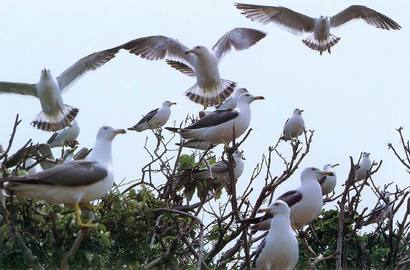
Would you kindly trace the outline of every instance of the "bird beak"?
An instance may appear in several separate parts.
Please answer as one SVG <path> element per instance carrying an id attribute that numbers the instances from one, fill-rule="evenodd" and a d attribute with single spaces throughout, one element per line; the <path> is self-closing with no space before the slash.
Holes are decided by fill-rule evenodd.
<path id="1" fill-rule="evenodd" d="M 265 213 L 270 211 L 270 208 L 262 208 L 258 210 L 258 213 Z"/>
<path id="2" fill-rule="evenodd" d="M 266 99 L 262 96 L 256 96 L 255 95 L 254 100 L 261 100 Z"/>
<path id="3" fill-rule="evenodd" d="M 172 106 L 173 105 L 177 105 L 177 103 L 175 102 L 171 102 L 170 105 Z"/>
<path id="4" fill-rule="evenodd" d="M 189 54 L 194 53 L 192 49 L 190 50 L 185 51 L 185 54 Z"/>
<path id="5" fill-rule="evenodd" d="M 322 171 L 321 174 L 323 176 L 334 176 L 334 173 L 330 172 L 328 172 Z"/>
<path id="6" fill-rule="evenodd" d="M 331 165 L 332 168 L 339 166 L 341 164 L 336 163 L 338 164 Z"/>
<path id="7" fill-rule="evenodd" d="M 301 113 L 305 111 L 304 110 L 300 110 Z"/>
<path id="8" fill-rule="evenodd" d="M 125 134 L 126 132 L 126 130 L 124 129 L 117 129 L 117 131 L 116 129 L 114 133 L 117 135 L 120 134 Z"/>

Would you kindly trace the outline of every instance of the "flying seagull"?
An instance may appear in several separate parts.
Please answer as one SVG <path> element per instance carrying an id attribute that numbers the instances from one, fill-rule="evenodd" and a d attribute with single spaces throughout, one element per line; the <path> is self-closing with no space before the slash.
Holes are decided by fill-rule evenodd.
<path id="1" fill-rule="evenodd" d="M 176 39 L 171 38 L 164 36 L 149 36 L 133 40 L 123 45 L 129 52 L 149 60 L 157 60 L 166 58 L 167 64 L 188 76 L 196 77 L 197 83 L 184 93 L 191 101 L 201 104 L 205 107 L 219 104 L 227 98 L 234 90 L 236 83 L 231 81 L 220 78 L 218 65 L 223 56 L 234 47 L 237 51 L 249 48 L 267 35 L 259 30 L 247 28 L 235 28 L 222 36 L 212 48 L 212 50 L 208 50 L 205 46 L 196 46 L 190 49 Z"/>
<path id="2" fill-rule="evenodd" d="M 171 109 L 169 108 L 173 105 L 176 105 L 176 103 L 170 101 L 166 101 L 162 103 L 162 107 L 161 108 L 157 108 L 151 111 L 142 118 L 137 124 L 130 128 L 127 129 L 130 130 L 135 130 L 133 131 L 141 132 L 148 129 L 156 129 L 161 127 L 166 124 L 169 118 L 171 113 Z"/>
<path id="3" fill-rule="evenodd" d="M 45 200 L 54 203 L 64 203 L 74 206 L 76 219 L 79 226 L 86 227 L 93 227 L 97 224 L 83 223 L 81 219 L 81 211 L 79 203 L 87 203 L 102 197 L 110 190 L 114 180 L 112 165 L 111 143 L 116 135 L 125 133 L 125 130 L 119 129 L 115 129 L 106 126 L 101 128 L 98 132 L 95 145 L 89 157 L 85 160 L 77 160 L 59 165 L 49 169 L 30 176 L 19 177 L 13 176 L 5 178 L 0 178 L 0 182 L 4 183 L 4 187 L 6 191 L 20 197 L 34 199 Z"/>
<path id="4" fill-rule="evenodd" d="M 339 165 L 340 164 L 327 164 L 323 167 L 323 171 L 333 173 L 333 176 L 323 176 L 319 181 L 322 191 L 322 195 L 326 195 L 333 191 L 336 185 L 337 181 L 336 173 L 334 169 L 335 167 Z"/>
<path id="5" fill-rule="evenodd" d="M 287 204 L 281 200 L 277 200 L 269 206 L 269 208 L 259 210 L 265 212 L 272 216 L 270 223 L 270 227 L 268 235 L 262 241 L 256 252 L 253 264 L 254 269 L 275 269 L 292 270 L 297 263 L 299 256 L 299 248 L 295 233 L 292 229 L 290 221 L 290 210 Z"/>
<path id="6" fill-rule="evenodd" d="M 62 147 L 66 145 L 73 147 L 79 143 L 76 140 L 79 134 L 80 130 L 80 128 L 76 120 L 74 120 L 70 125 L 62 130 L 57 132 L 53 134 L 47 142 L 50 146 L 52 148 L 58 147 Z"/>
<path id="7" fill-rule="evenodd" d="M 217 109 L 220 110 L 232 109 L 236 108 L 239 97 L 243 94 L 249 93 L 247 89 L 243 88 L 238 88 L 234 90 L 234 91 L 224 102 L 216 106 Z"/>
<path id="8" fill-rule="evenodd" d="M 381 222 L 390 215 L 393 209 L 393 202 L 390 201 L 390 195 L 393 195 L 389 192 L 385 192 L 383 196 L 380 200 L 381 200 L 381 203 L 373 209 L 364 222 L 364 226 L 374 223 L 379 223 Z"/>
<path id="9" fill-rule="evenodd" d="M 284 7 L 266 6 L 248 4 L 236 3 L 235 6 L 241 10 L 241 14 L 245 15 L 249 19 L 258 21 L 264 24 L 273 22 L 282 26 L 289 31 L 296 34 L 307 33 L 312 33 L 314 34 L 303 40 L 303 43 L 310 48 L 319 51 L 321 55 L 326 50 L 330 53 L 330 49 L 341 39 L 330 33 L 330 29 L 340 26 L 351 20 L 358 19 L 362 19 L 367 23 L 383 30 L 398 30 L 402 27 L 390 18 L 374 10 L 364 6 L 357 5 L 353 5 L 340 12 L 332 17 L 322 16 L 318 18 L 313 18 Z"/>
<path id="10" fill-rule="evenodd" d="M 280 138 L 286 141 L 289 140 L 296 139 L 301 135 L 302 135 L 305 129 L 305 124 L 302 115 L 303 110 L 297 108 L 293 110 L 293 114 L 290 118 L 289 117 L 285 123 L 283 131 L 283 136 Z"/>
<path id="11" fill-rule="evenodd" d="M 276 199 L 281 200 L 287 203 L 291 210 L 291 221 L 293 228 L 300 229 L 305 225 L 309 223 L 319 215 L 323 204 L 322 196 L 322 192 L 319 181 L 323 176 L 332 176 L 334 173 L 323 171 L 313 167 L 308 167 L 301 172 L 301 185 L 295 190 L 288 191 Z M 267 213 L 264 216 L 242 220 L 241 222 L 245 223 L 256 224 L 251 227 L 253 233 L 259 230 L 268 230 L 270 227 L 270 220 L 273 216 Z"/>
<path id="12" fill-rule="evenodd" d="M 367 152 L 363 152 L 362 155 L 362 157 L 359 164 L 356 168 L 355 179 L 356 181 L 360 181 L 366 179 L 372 166 L 372 163 L 369 157 L 370 155 L 371 154 Z"/>
<path id="13" fill-rule="evenodd" d="M 236 108 L 228 110 L 218 110 L 208 113 L 202 118 L 190 126 L 183 128 L 176 128 L 166 127 L 169 131 L 177 132 L 185 139 L 191 139 L 193 138 L 203 140 L 213 144 L 218 144 L 222 143 L 227 144 L 234 139 L 232 137 L 239 138 L 248 128 L 250 123 L 251 117 L 250 104 L 255 100 L 260 100 L 265 98 L 261 96 L 253 96 L 250 94 L 242 94 L 240 97 Z"/>
<path id="14" fill-rule="evenodd" d="M 43 69 L 41 72 L 40 82 L 34 84 L 9 82 L 0 81 L 0 94 L 5 93 L 27 95 L 37 97 L 41 103 L 42 110 L 31 124 L 38 129 L 49 131 L 56 131 L 70 125 L 76 116 L 79 110 L 71 106 L 64 104 L 62 96 L 63 91 L 65 90 L 88 71 L 95 70 L 112 59 L 121 48 L 121 46 L 94 53 L 82 58 L 75 63 L 61 74 L 55 80 L 49 69 Z"/>
<path id="15" fill-rule="evenodd" d="M 185 140 L 181 143 L 176 143 L 177 146 L 181 146 L 187 148 L 191 148 L 201 150 L 206 150 L 211 149 L 215 147 L 215 145 L 203 140 L 194 138 L 192 139 Z"/>

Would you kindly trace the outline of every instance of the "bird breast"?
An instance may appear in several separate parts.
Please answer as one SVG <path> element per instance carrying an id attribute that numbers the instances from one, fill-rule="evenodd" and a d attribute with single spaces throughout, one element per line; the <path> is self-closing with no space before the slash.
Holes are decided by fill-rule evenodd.
<path id="1" fill-rule="evenodd" d="M 218 61 L 214 55 L 207 53 L 209 54 L 200 55 L 196 57 L 195 72 L 196 70 L 197 81 L 199 86 L 204 89 L 216 88 L 219 84 L 220 78 L 218 66 Z"/>
<path id="2" fill-rule="evenodd" d="M 325 17 L 327 18 L 320 18 L 315 20 L 314 29 L 314 37 L 318 40 L 323 40 L 328 38 L 330 34 L 330 26 L 331 26 L 329 17 Z"/>
<path id="3" fill-rule="evenodd" d="M 45 113 L 55 112 L 57 108 L 63 108 L 64 104 L 62 99 L 61 92 L 57 84 L 54 79 L 50 78 L 52 79 L 42 80 L 37 84 L 37 88 L 38 96 L 39 97 L 42 108 Z"/>

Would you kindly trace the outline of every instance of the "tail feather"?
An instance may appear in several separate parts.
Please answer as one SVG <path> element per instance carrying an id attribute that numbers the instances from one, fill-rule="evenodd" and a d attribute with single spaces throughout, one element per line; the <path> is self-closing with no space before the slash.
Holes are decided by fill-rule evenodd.
<path id="1" fill-rule="evenodd" d="M 43 111 L 39 113 L 35 119 L 31 124 L 35 127 L 42 130 L 47 131 L 57 131 L 62 129 L 70 125 L 70 123 L 74 120 L 78 113 L 79 109 L 72 107 L 68 105 L 64 105 L 63 109 L 57 113 L 52 115 L 45 114 Z"/>
<path id="2" fill-rule="evenodd" d="M 340 37 L 337 37 L 331 34 L 330 35 L 330 36 L 323 40 L 319 40 L 314 37 L 313 35 L 309 37 L 306 39 L 302 40 L 305 45 L 314 50 L 320 51 L 321 56 L 323 51 L 327 51 L 330 53 L 331 53 L 330 48 L 334 46 L 340 39 Z"/>
<path id="3" fill-rule="evenodd" d="M 231 95 L 234 90 L 236 86 L 236 83 L 228 80 L 221 79 L 218 85 L 215 89 L 209 90 L 211 89 L 202 89 L 196 84 L 187 90 L 185 94 L 192 101 L 196 103 L 201 104 L 205 107 L 216 105 L 222 102 Z"/>

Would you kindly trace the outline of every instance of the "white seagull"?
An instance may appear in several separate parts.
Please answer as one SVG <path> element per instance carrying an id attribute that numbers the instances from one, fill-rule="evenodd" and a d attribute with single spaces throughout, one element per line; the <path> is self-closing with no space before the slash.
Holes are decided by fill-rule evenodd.
<path id="1" fill-rule="evenodd" d="M 86 203 L 103 197 L 111 188 L 114 181 L 114 177 L 112 165 L 112 150 L 111 152 L 112 141 L 117 134 L 125 133 L 125 130 L 119 129 L 115 129 L 106 126 L 101 128 L 98 132 L 95 145 L 89 157 L 85 160 L 77 160 L 61 164 L 49 169 L 30 176 L 19 177 L 13 176 L 0 179 L 6 191 L 19 197 L 49 201 L 53 203 L 63 203 L 74 206 L 76 219 L 77 223 L 83 227 L 94 227 L 96 224 L 87 223 L 83 223 L 81 219 L 81 211 L 79 203 Z"/>
<path id="2" fill-rule="evenodd" d="M 57 132 L 53 134 L 47 142 L 50 146 L 52 148 L 58 147 L 62 147 L 66 145 L 73 147 L 78 143 L 76 140 L 79 134 L 80 130 L 80 128 L 76 120 L 74 120 L 70 125 L 62 130 Z"/>
<path id="3" fill-rule="evenodd" d="M 269 206 L 269 208 L 260 210 L 268 213 L 274 217 L 270 219 L 270 228 L 268 234 L 257 249 L 253 264 L 254 269 L 263 270 L 273 269 L 282 270 L 292 270 L 297 263 L 299 256 L 299 248 L 295 233 L 292 229 L 290 221 L 290 210 L 287 204 L 281 200 L 277 200 Z"/>
<path id="4" fill-rule="evenodd" d="M 88 71 L 95 70 L 115 57 L 121 47 L 113 48 L 94 53 L 82 58 L 75 63 L 61 74 L 55 80 L 49 69 L 42 69 L 40 80 L 37 84 L 6 82 L 0 82 L 0 94 L 5 93 L 27 95 L 39 98 L 42 110 L 31 124 L 36 128 L 47 131 L 56 131 L 70 125 L 76 116 L 79 110 L 63 103 L 62 92 L 65 90 Z"/>
<path id="5" fill-rule="evenodd" d="M 335 187 L 337 182 L 337 178 L 336 173 L 334 169 L 337 166 L 339 166 L 339 164 L 327 164 L 323 167 L 323 171 L 333 173 L 333 176 L 323 176 L 319 181 L 322 191 L 322 195 L 326 195 L 333 191 Z"/>
<path id="6" fill-rule="evenodd" d="M 196 77 L 197 83 L 184 93 L 189 99 L 206 107 L 219 104 L 227 98 L 233 91 L 236 85 L 234 82 L 220 78 L 218 65 L 223 56 L 233 48 L 240 50 L 247 49 L 266 36 L 266 34 L 258 30 L 247 28 L 235 28 L 222 36 L 212 48 L 212 50 L 208 50 L 205 46 L 196 46 L 190 49 L 176 39 L 171 38 L 164 36 L 149 36 L 133 40 L 123 45 L 129 52 L 149 60 L 157 60 L 167 58 L 166 62 L 172 67 L 189 76 Z"/>
<path id="7" fill-rule="evenodd" d="M 241 14 L 245 15 L 249 19 L 258 21 L 264 24 L 273 22 L 285 27 L 289 31 L 296 34 L 309 33 L 314 34 L 303 40 L 303 43 L 310 48 L 319 51 L 321 55 L 326 50 L 330 53 L 330 48 L 336 44 L 341 38 L 337 37 L 330 33 L 330 29 L 340 26 L 351 20 L 358 19 L 362 19 L 367 23 L 383 30 L 398 30 L 402 27 L 390 18 L 374 10 L 364 6 L 356 5 L 351 6 L 331 17 L 325 16 L 321 16 L 318 18 L 313 18 L 284 7 L 267 6 L 237 3 L 234 5 L 241 10 Z"/>
<path id="8" fill-rule="evenodd" d="M 389 192 L 385 192 L 382 198 L 380 198 L 381 202 L 381 203 L 374 208 L 368 216 L 366 220 L 364 222 L 364 226 L 366 226 L 373 223 L 379 223 L 391 215 L 393 208 L 393 202 L 390 201 L 390 195 L 393 195 Z"/>
<path id="9" fill-rule="evenodd" d="M 305 225 L 314 220 L 320 213 L 323 203 L 322 192 L 319 181 L 323 176 L 332 176 L 333 172 L 328 172 L 312 167 L 308 167 L 301 172 L 301 185 L 295 190 L 288 191 L 276 199 L 281 200 L 287 203 L 291 210 L 291 223 L 294 229 L 300 229 Z M 270 227 L 270 220 L 273 216 L 268 213 L 263 216 L 254 218 L 245 219 L 240 222 L 255 224 L 251 228 L 253 233 L 259 230 L 268 230 Z"/>
<path id="10" fill-rule="evenodd" d="M 355 179 L 356 181 L 360 181 L 366 179 L 372 166 L 372 163 L 369 157 L 370 155 L 371 154 L 367 152 L 363 152 L 362 155 L 362 157 L 359 164 L 356 168 Z"/>
<path id="11" fill-rule="evenodd" d="M 301 135 L 302 135 L 305 129 L 305 124 L 302 115 L 303 110 L 297 108 L 293 110 L 293 114 L 290 118 L 289 117 L 285 123 L 283 130 L 283 136 L 280 138 L 286 141 L 289 140 L 296 139 Z"/>
<path id="12" fill-rule="evenodd" d="M 166 124 L 170 117 L 171 111 L 170 107 L 173 105 L 176 105 L 176 103 L 169 101 L 165 101 L 164 103 L 163 101 L 161 108 L 157 108 L 151 111 L 144 116 L 137 124 L 130 128 L 127 129 L 129 130 L 133 130 L 139 132 L 141 132 L 148 129 L 157 129 L 161 127 Z"/>
<path id="13" fill-rule="evenodd" d="M 238 88 L 234 90 L 234 91 L 224 102 L 219 105 L 218 105 L 215 107 L 219 110 L 233 109 L 236 108 L 239 97 L 243 94 L 249 93 L 247 89 L 243 88 Z"/>
<path id="14" fill-rule="evenodd" d="M 194 138 L 206 141 L 212 144 L 220 144 L 222 143 L 227 144 L 234 139 L 232 137 L 239 138 L 248 128 L 250 123 L 251 117 L 250 103 L 251 103 L 255 100 L 260 100 L 265 98 L 261 96 L 253 96 L 250 94 L 242 94 L 240 97 L 236 108 L 229 110 L 218 110 L 209 113 L 190 126 L 183 128 L 174 128 L 166 127 L 167 130 L 180 133 L 181 137 L 185 139 L 190 139 Z"/>

